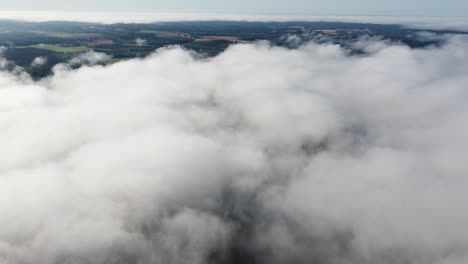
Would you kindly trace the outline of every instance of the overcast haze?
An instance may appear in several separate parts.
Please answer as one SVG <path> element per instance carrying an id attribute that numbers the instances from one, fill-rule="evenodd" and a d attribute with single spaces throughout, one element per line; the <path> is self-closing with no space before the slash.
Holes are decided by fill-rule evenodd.
<path id="1" fill-rule="evenodd" d="M 462 32 L 413 31 L 403 27 L 387 27 L 382 35 L 369 35 L 371 26 L 337 30 L 309 29 L 279 24 L 278 44 L 246 34 L 250 40 L 230 45 L 218 55 L 212 57 L 183 45 L 151 46 L 145 58 L 139 52 L 156 39 L 166 41 L 171 31 L 144 30 L 150 25 L 76 25 L 86 33 L 52 31 L 67 23 L 40 24 L 44 31 L 33 31 L 28 23 L 4 21 L 6 41 L 0 47 L 0 264 L 432 264 L 468 264 L 468 121 L 468 35 Z M 60 19 L 87 21 L 136 22 L 164 21 L 224 18 L 285 21 L 298 12 L 310 19 L 394 22 L 428 28 L 468 28 L 467 18 L 457 18 L 467 13 L 467 1 L 374 1 L 368 0 L 212 1 L 107 1 L 4 1 L 0 0 L 0 18 L 19 18 L 36 21 Z M 82 50 L 85 44 L 95 49 L 73 54 L 53 66 L 49 76 L 37 80 L 27 70 L 43 68 L 57 56 L 50 51 L 37 52 L 44 48 Z M 222 25 L 219 35 L 207 35 L 196 27 L 239 23 L 186 23 L 195 26 L 193 42 L 233 34 Z M 16 49 L 21 56 L 30 49 L 35 51 L 25 67 L 8 55 Z M 138 55 L 122 58 L 107 52 L 112 48 L 120 52 L 123 46 L 137 51 Z M 43 41 L 30 46 L 8 39 L 22 35 Z M 403 40 L 417 39 L 428 44 L 417 48 L 408 47 Z M 112 43 L 98 51 L 89 36 Z M 30 32 L 11 32 L 7 25 L 23 24 Z M 179 41 L 185 32 L 177 32 L 175 40 Z M 396 30 L 402 36 L 393 39 Z M 339 37 L 342 45 L 334 44 Z"/>
<path id="2" fill-rule="evenodd" d="M 410 0 L 406 1 L 398 0 L 393 1 L 381 0 L 351 0 L 347 1 L 335 0 L 292 0 L 288 1 L 282 0 L 260 0 L 250 1 L 246 0 L 230 1 L 200 0 L 192 0 L 186 1 L 182 0 L 164 1 L 140 0 L 129 1 L 119 0 L 103 0 L 99 1 L 83 0 L 64 1 L 60 0 L 38 0 L 34 1 L 24 0 L 13 1 L 1 0 L 0 4 L 3 10 L 35 10 L 48 11 L 52 10 L 75 11 L 135 11 L 158 12 L 212 12 L 235 13 L 304 13 L 320 15 L 380 15 L 403 16 L 465 16 L 468 12 L 468 1 L 460 0 L 449 0 L 445 1 L 431 0 Z"/>

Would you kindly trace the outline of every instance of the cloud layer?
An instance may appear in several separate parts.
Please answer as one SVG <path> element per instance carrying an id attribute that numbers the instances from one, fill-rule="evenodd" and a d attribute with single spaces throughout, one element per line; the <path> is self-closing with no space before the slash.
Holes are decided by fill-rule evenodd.
<path id="1" fill-rule="evenodd" d="M 47 63 L 47 57 L 42 56 L 40 57 L 36 57 L 31 63 L 31 67 L 38 68 L 36 67 L 41 67 Z"/>
<path id="2" fill-rule="evenodd" d="M 217 57 L 206 59 L 177 47 L 160 50 L 148 58 L 131 60 L 106 66 L 85 66 L 76 70 L 59 66 L 52 77 L 35 82 L 23 74 L 0 71 L 0 264 L 92 263 L 169 263 L 282 263 L 379 264 L 402 263 L 462 264 L 468 262 L 467 162 L 468 136 L 468 89 L 468 41 L 453 37 L 443 47 L 413 50 L 405 46 L 370 40 L 358 44 L 373 51 L 369 56 L 352 56 L 336 45 L 310 43 L 295 50 L 273 47 L 263 43 L 234 45 Z"/>

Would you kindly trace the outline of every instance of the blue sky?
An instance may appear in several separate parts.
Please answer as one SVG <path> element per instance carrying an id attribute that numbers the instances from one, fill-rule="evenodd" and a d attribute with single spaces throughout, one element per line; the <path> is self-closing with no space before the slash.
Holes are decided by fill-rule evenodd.
<path id="1" fill-rule="evenodd" d="M 286 14 L 295 13 L 321 15 L 379 15 L 402 16 L 468 16 L 468 0 L 348 0 L 233 0 L 229 1 L 213 0 L 131 0 L 48 0 L 0 0 L 0 5 L 3 10 L 30 10 L 53 11 L 61 10 L 66 11 L 122 11 L 169 12 L 198 12 L 215 13 L 219 12 L 228 13 L 269 13 Z"/>

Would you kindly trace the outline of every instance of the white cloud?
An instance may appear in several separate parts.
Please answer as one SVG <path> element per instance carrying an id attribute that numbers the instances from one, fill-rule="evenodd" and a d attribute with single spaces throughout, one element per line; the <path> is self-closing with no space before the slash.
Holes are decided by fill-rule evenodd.
<path id="1" fill-rule="evenodd" d="M 10 63 L 4 56 L 4 53 L 8 50 L 7 47 L 3 46 L 0 46 L 0 70 L 2 70 L 6 68 L 7 68 Z"/>
<path id="2" fill-rule="evenodd" d="M 303 44 L 304 44 L 304 40 L 299 36 L 294 34 L 289 34 L 281 37 L 281 40 L 285 41 L 286 43 L 292 47 L 294 47 L 296 48 Z"/>
<path id="3" fill-rule="evenodd" d="M 32 61 L 31 66 L 34 67 L 40 67 L 46 64 L 47 62 L 47 58 L 42 56 L 41 57 L 37 57 Z"/>
<path id="4" fill-rule="evenodd" d="M 359 36 L 358 40 L 350 45 L 355 49 L 360 50 L 366 53 L 371 54 L 375 53 L 387 48 L 390 44 L 391 44 L 389 40 L 386 40 L 380 37 L 370 36 L 365 35 L 360 37 Z M 397 45 L 397 42 L 392 44 Z"/>
<path id="5" fill-rule="evenodd" d="M 109 62 L 112 58 L 111 56 L 104 53 L 91 51 L 87 51 L 89 52 L 82 53 L 71 59 L 66 65 L 73 66 L 86 65 L 91 66 L 99 64 L 101 64 Z"/>
<path id="6" fill-rule="evenodd" d="M 147 45 L 147 40 L 139 38 L 138 37 L 135 41 L 136 44 L 141 47 L 142 46 Z"/>
<path id="7" fill-rule="evenodd" d="M 161 50 L 149 57 L 103 66 L 86 66 L 76 70 L 57 68 L 54 76 L 37 82 L 5 72 L 0 73 L 0 214 L 0 262 L 7 264 L 86 263 L 227 263 L 247 261 L 253 256 L 262 263 L 429 263 L 467 263 L 468 231 L 465 227 L 468 180 L 466 153 L 468 147 L 467 102 L 468 41 L 453 37 L 443 47 L 414 50 L 404 46 L 380 43 L 370 56 L 350 56 L 338 46 L 310 44 L 291 50 L 265 45 L 234 45 L 216 58 L 196 59 L 188 52 L 176 47 Z"/>
<path id="8" fill-rule="evenodd" d="M 8 48 L 4 46 L 0 46 L 0 74 L 2 71 L 6 71 L 12 73 L 10 74 L 19 75 L 26 75 L 28 74 L 24 73 L 22 67 L 15 65 L 15 63 L 9 60 L 5 57 L 5 53 L 8 49 Z"/>
<path id="9" fill-rule="evenodd" d="M 438 34 L 431 32 L 423 31 L 419 31 L 421 32 L 417 32 L 409 36 L 413 37 L 419 41 L 424 42 L 441 41 L 445 41 L 451 38 L 454 35 L 448 34 Z"/>

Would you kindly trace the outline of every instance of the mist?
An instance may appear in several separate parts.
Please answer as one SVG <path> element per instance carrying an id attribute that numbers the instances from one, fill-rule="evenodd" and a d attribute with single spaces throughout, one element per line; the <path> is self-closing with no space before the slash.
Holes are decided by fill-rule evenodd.
<path id="1" fill-rule="evenodd" d="M 322 15 L 302 13 L 236 13 L 216 12 L 212 13 L 194 12 L 137 12 L 73 11 L 58 11 L 8 10 L 0 10 L 0 19 L 36 22 L 65 21 L 101 23 L 105 24 L 126 23 L 146 23 L 169 22 L 192 21 L 237 21 L 260 22 L 287 22 L 294 21 L 327 22 L 366 23 L 403 25 L 409 28 L 418 29 L 441 30 L 449 30 L 468 31 L 468 18 L 463 16 L 429 16 L 381 15 Z"/>
<path id="2" fill-rule="evenodd" d="M 468 144 L 468 40 L 462 37 L 450 37 L 443 46 L 417 49 L 376 39 L 361 40 L 356 46 L 369 53 L 355 56 L 338 45 L 307 43 L 295 49 L 273 47 L 266 43 L 233 45 L 220 55 L 208 58 L 176 46 L 159 50 L 149 57 L 104 65 L 93 63 L 108 59 L 92 52 L 76 59 L 85 65 L 78 69 L 55 67 L 52 77 L 34 81 L 20 69 L 0 71 L 0 264 L 154 264 L 314 263 L 323 264 L 462 264 L 468 263 L 468 166 L 466 159 Z"/>

